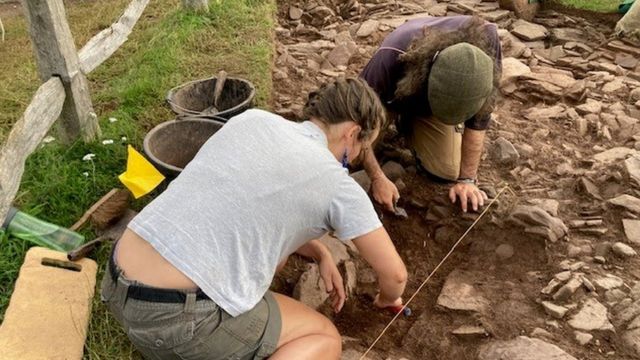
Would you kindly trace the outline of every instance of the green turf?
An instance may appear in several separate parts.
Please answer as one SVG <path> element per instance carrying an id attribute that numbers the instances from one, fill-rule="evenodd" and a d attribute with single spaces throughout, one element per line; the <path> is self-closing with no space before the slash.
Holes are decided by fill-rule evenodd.
<path id="1" fill-rule="evenodd" d="M 619 4 L 622 3 L 618 0 L 553 0 L 566 6 L 587 10 L 606 13 L 616 12 Z"/>
<path id="2" fill-rule="evenodd" d="M 69 226 L 95 201 L 112 187 L 120 186 L 116 176 L 125 170 L 127 143 L 139 149 L 145 133 L 156 124 L 175 118 L 163 99 L 169 89 L 189 80 L 213 76 L 223 69 L 232 75 L 247 78 L 257 86 L 257 106 L 266 107 L 270 104 L 275 0 L 211 0 L 209 13 L 205 15 L 183 13 L 178 0 L 151 1 L 129 39 L 110 59 L 89 75 L 94 107 L 100 119 L 103 137 L 95 142 L 64 145 L 56 141 L 43 145 L 28 159 L 24 176 L 15 204 L 24 211 L 60 225 Z M 39 83 L 24 20 L 19 15 L 4 19 L 8 40 L 6 46 L 0 49 L 0 57 L 9 59 L 0 68 L 0 140 L 5 139 L 12 125 L 21 115 Z M 91 359 L 116 359 L 137 358 L 120 328 L 96 298 L 84 356 Z M 112 2 L 80 1 L 66 4 L 69 19 L 78 47 L 96 33 L 116 20 L 128 2 L 117 0 Z M 23 257 L 30 244 L 4 237 L 0 239 L 0 314 L 4 314 Z M 103 248 L 98 258 L 103 265 L 108 250 Z M 89 153 L 95 154 L 93 161 L 82 161 L 83 156 Z M 140 208 L 148 198 L 134 202 L 134 207 Z M 114 144 L 102 145 L 104 139 L 114 139 Z M 83 235 L 91 237 L 91 230 L 82 230 Z M 116 118 L 117 122 L 109 122 L 110 117 Z"/>

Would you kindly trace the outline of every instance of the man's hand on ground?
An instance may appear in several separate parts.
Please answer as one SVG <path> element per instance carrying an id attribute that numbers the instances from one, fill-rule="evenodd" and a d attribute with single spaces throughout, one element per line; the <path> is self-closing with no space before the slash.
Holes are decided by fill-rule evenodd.
<path id="1" fill-rule="evenodd" d="M 452 186 L 449 192 L 449 197 L 452 203 L 456 203 L 456 201 L 459 197 L 461 207 L 463 212 L 467 212 L 468 208 L 468 203 L 471 202 L 472 207 L 473 211 L 477 211 L 479 206 L 484 206 L 484 201 L 488 199 L 486 193 L 478 188 L 475 184 L 469 183 L 457 183 L 453 186 Z"/>
<path id="2" fill-rule="evenodd" d="M 377 202 L 381 204 L 389 211 L 394 211 L 395 204 L 400 197 L 399 192 L 397 188 L 394 183 L 389 180 L 385 175 L 382 175 L 372 180 L 372 193 L 374 198 Z"/>
<path id="3" fill-rule="evenodd" d="M 345 288 L 343 283 L 343 279 L 331 255 L 329 253 L 328 256 L 323 256 L 319 263 L 319 267 L 320 275 L 325 285 L 327 292 L 331 295 L 333 308 L 336 313 L 342 309 L 346 299 Z"/>

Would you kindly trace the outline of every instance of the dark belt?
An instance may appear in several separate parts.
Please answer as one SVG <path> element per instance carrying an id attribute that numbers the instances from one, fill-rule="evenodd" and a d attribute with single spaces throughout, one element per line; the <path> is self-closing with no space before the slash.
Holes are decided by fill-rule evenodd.
<path id="1" fill-rule="evenodd" d="M 179 290 L 155 288 L 137 285 L 129 285 L 127 293 L 127 298 L 131 298 L 143 301 L 163 303 L 186 303 L 187 293 Z M 116 281 L 120 275 L 114 260 L 114 251 L 112 251 L 109 257 L 108 270 L 113 280 Z M 200 288 L 196 292 L 196 300 L 211 300 Z M 113 249 L 115 248 L 116 244 L 114 244 Z"/>

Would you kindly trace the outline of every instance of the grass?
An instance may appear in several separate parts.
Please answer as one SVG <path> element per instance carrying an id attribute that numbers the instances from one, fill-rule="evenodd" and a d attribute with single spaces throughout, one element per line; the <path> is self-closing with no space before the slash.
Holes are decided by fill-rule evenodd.
<path id="1" fill-rule="evenodd" d="M 621 1 L 617 0 L 554 0 L 557 2 L 565 6 L 597 12 L 608 13 L 616 12 Z"/>
<path id="2" fill-rule="evenodd" d="M 101 139 L 92 143 L 78 142 L 64 146 L 56 141 L 43 145 L 28 159 L 24 176 L 15 204 L 23 211 L 60 225 L 69 226 L 95 201 L 112 187 L 120 186 L 116 177 L 124 170 L 126 162 L 126 144 L 131 144 L 139 150 L 145 133 L 153 126 L 174 117 L 163 100 L 169 89 L 186 81 L 211 76 L 223 69 L 229 73 L 249 79 L 257 86 L 257 106 L 268 107 L 271 102 L 271 73 L 275 0 L 211 0 L 209 14 L 203 15 L 182 12 L 179 0 L 159 0 L 150 2 L 127 42 L 110 59 L 89 75 L 93 104 L 99 117 L 104 139 L 114 139 L 114 145 L 103 145 Z M 7 41 L 0 44 L 0 105 L 0 141 L 5 139 L 11 127 L 21 115 L 40 83 L 24 18 L 18 15 L 2 16 L 7 33 Z M 138 358 L 119 326 L 108 314 L 96 295 L 85 351 L 85 359 L 116 359 Z M 81 0 L 66 4 L 68 18 L 78 49 L 93 35 L 116 20 L 129 2 L 125 0 L 103 2 Z M 30 244 L 4 237 L 0 241 L 0 314 L 4 314 L 20 265 Z M 99 252 L 98 259 L 102 269 L 108 251 L 105 247 Z M 93 161 L 83 161 L 82 157 L 90 152 L 96 155 Z M 91 230 L 83 230 L 84 235 L 92 237 Z M 133 205 L 138 208 L 143 205 L 143 200 Z M 117 118 L 116 122 L 107 121 L 111 117 Z"/>

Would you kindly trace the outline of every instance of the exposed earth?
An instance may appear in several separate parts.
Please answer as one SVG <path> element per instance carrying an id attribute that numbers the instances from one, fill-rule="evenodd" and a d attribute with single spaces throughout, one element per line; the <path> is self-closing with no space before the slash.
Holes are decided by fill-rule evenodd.
<path id="1" fill-rule="evenodd" d="M 500 99 L 487 138 L 479 176 L 482 187 L 492 196 L 508 187 L 411 304 L 412 315 L 399 317 L 367 357 L 373 359 L 478 359 L 482 360 L 605 359 L 640 359 L 640 260 L 635 250 L 640 247 L 640 68 L 640 45 L 609 37 L 619 16 L 588 13 L 547 6 L 531 23 L 516 18 L 512 12 L 499 9 L 497 2 L 414 0 L 388 1 L 280 0 L 276 33 L 277 60 L 274 67 L 275 111 L 292 120 L 299 120 L 307 92 L 331 77 L 358 74 L 387 33 L 414 17 L 475 14 L 498 24 L 503 48 L 503 74 Z M 416 171 L 410 152 L 403 146 L 403 139 L 391 133 L 379 149 L 378 157 L 389 177 L 397 183 L 401 193 L 400 205 L 407 210 L 408 219 L 381 211 L 384 223 L 407 266 L 410 279 L 404 299 L 408 299 L 479 214 L 462 214 L 447 198 L 448 185 L 432 183 Z M 333 315 L 318 284 L 317 267 L 294 257 L 273 284 L 276 289 L 296 296 L 333 319 L 344 338 L 344 359 L 358 359 L 392 318 L 392 314 L 374 309 L 371 298 L 376 292 L 375 277 L 354 249 L 326 237 L 352 291 L 343 311 Z M 369 185 L 362 171 L 354 175 L 366 189 Z"/>

